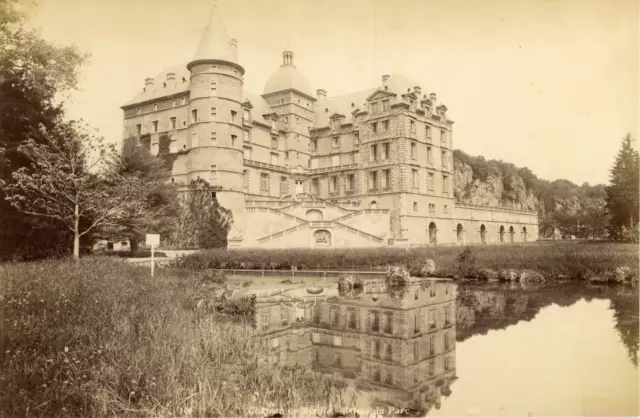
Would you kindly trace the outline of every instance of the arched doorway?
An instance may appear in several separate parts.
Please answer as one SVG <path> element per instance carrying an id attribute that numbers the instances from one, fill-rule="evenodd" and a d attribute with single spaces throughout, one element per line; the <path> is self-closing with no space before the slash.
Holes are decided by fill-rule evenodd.
<path id="1" fill-rule="evenodd" d="M 323 219 L 323 212 L 317 209 L 311 209 L 306 212 L 306 220 L 311 221 L 322 221 Z"/>
<path id="2" fill-rule="evenodd" d="M 504 236 L 505 230 L 504 226 L 500 226 L 499 233 L 500 244 L 504 242 Z"/>
<path id="3" fill-rule="evenodd" d="M 482 224 L 480 228 L 480 232 L 481 244 L 486 244 L 486 228 L 484 224 Z"/>
<path id="4" fill-rule="evenodd" d="M 435 223 L 432 221 L 429 225 L 428 229 L 429 233 L 429 244 L 432 245 L 437 245 L 437 228 Z"/>
<path id="5" fill-rule="evenodd" d="M 378 207 L 377 202 L 375 201 L 371 201 L 369 207 L 371 209 L 377 209 Z"/>
<path id="6" fill-rule="evenodd" d="M 464 242 L 464 230 L 462 225 L 460 224 L 458 224 L 456 229 L 456 233 L 457 241 L 458 245 L 462 245 Z"/>
<path id="7" fill-rule="evenodd" d="M 331 235 L 329 231 L 325 230 L 318 230 L 314 232 L 314 245 L 317 247 L 330 247 L 331 245 Z"/>
<path id="8" fill-rule="evenodd" d="M 513 226 L 511 226 L 509 230 L 510 238 L 510 243 L 514 243 L 515 239 L 515 231 Z"/>
<path id="9" fill-rule="evenodd" d="M 523 227 L 522 230 L 522 240 L 523 242 L 527 242 L 527 232 L 526 227 Z"/>

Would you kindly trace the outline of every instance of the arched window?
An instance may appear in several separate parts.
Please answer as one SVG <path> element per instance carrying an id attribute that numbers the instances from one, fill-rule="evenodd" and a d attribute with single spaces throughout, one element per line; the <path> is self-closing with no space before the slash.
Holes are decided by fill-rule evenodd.
<path id="1" fill-rule="evenodd" d="M 323 212 L 317 209 L 311 209 L 306 212 L 306 220 L 311 221 L 322 221 L 323 219 Z"/>
<path id="2" fill-rule="evenodd" d="M 456 230 L 457 243 L 461 246 L 464 242 L 464 230 L 462 225 L 460 224 L 458 224 Z"/>
<path id="3" fill-rule="evenodd" d="M 374 201 L 371 201 L 369 207 L 371 209 L 377 209 L 378 207 L 377 203 L 374 199 Z"/>
<path id="4" fill-rule="evenodd" d="M 510 240 L 511 243 L 514 243 L 515 239 L 515 230 L 513 226 L 511 226 L 509 230 Z"/>
<path id="5" fill-rule="evenodd" d="M 504 236 L 505 230 L 504 226 L 500 226 L 499 233 L 500 243 L 503 243 L 504 241 Z"/>
<path id="6" fill-rule="evenodd" d="M 484 224 L 482 224 L 480 228 L 480 232 L 481 244 L 486 244 L 486 228 Z"/>
<path id="7" fill-rule="evenodd" d="M 430 245 L 437 245 L 437 228 L 435 223 L 431 222 L 428 227 L 429 241 Z"/>

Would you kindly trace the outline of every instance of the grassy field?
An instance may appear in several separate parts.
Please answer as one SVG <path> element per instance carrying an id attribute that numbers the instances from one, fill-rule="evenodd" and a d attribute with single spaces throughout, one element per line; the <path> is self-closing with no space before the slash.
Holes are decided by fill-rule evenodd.
<path id="1" fill-rule="evenodd" d="M 406 265 L 414 275 L 420 275 L 420 268 L 426 259 L 435 260 L 436 270 L 433 275 L 444 277 L 458 277 L 475 278 L 484 275 L 483 270 L 488 269 L 498 272 L 505 269 L 532 270 L 541 274 L 547 279 L 588 280 L 594 277 L 604 277 L 614 274 L 617 268 L 627 267 L 632 278 L 638 278 L 638 246 L 633 244 L 585 242 L 551 242 L 516 245 L 492 245 L 467 247 L 467 252 L 461 256 L 465 249 L 460 247 L 439 247 L 408 249 L 394 248 L 315 250 L 300 249 L 276 250 L 208 250 L 189 255 L 178 261 L 182 267 L 194 269 L 290 269 L 295 265 L 298 269 L 323 270 L 333 269 L 352 270 L 385 269 L 387 265 Z"/>
<path id="2" fill-rule="evenodd" d="M 65 416 L 245 416 L 250 405 L 273 405 L 274 410 L 295 408 L 305 404 L 326 404 L 341 382 L 319 377 L 306 370 L 269 365 L 266 359 L 269 348 L 253 335 L 250 321 L 233 321 L 218 313 L 197 313 L 197 301 L 210 296 L 212 278 L 176 270 L 160 270 L 155 278 L 149 278 L 149 270 L 108 258 L 85 259 L 78 264 L 68 261 L 52 261 L 0 265 L 0 300 L 2 324 L 0 328 L 0 416 L 31 416 L 42 417 Z"/>

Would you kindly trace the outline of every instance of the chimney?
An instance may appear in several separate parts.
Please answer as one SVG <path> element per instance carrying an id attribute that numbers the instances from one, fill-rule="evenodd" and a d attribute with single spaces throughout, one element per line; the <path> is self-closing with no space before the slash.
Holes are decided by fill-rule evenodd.
<path id="1" fill-rule="evenodd" d="M 154 79 L 149 77 L 145 79 L 145 86 L 148 86 L 153 85 L 154 80 L 152 80 Z"/>
<path id="2" fill-rule="evenodd" d="M 382 81 L 383 85 L 386 84 L 387 80 L 391 77 L 390 76 L 385 74 L 385 75 L 382 76 Z"/>
<path id="3" fill-rule="evenodd" d="M 415 86 L 414 89 L 415 92 L 418 96 L 421 92 L 421 87 L 419 86 Z"/>
<path id="4" fill-rule="evenodd" d="M 327 96 L 327 91 L 323 89 L 318 89 L 316 92 L 318 103 L 322 104 L 326 98 Z"/>
<path id="5" fill-rule="evenodd" d="M 435 101 L 436 99 L 436 93 L 430 93 L 429 98 L 430 100 Z"/>
<path id="6" fill-rule="evenodd" d="M 171 72 L 167 73 L 167 80 L 175 80 L 175 73 Z"/>

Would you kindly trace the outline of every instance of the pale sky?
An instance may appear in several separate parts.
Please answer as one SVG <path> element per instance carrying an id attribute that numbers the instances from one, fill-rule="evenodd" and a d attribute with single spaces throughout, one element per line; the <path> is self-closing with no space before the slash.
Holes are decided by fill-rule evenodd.
<path id="1" fill-rule="evenodd" d="M 454 147 L 473 155 L 481 155 L 528 167 L 540 177 L 551 180 L 564 177 L 574 182 L 606 183 L 622 137 L 627 133 L 638 136 L 638 35 L 638 0 L 252 0 L 219 0 L 219 6 L 230 37 L 238 39 L 240 62 L 246 70 L 245 89 L 261 95 L 266 81 L 282 62 L 281 52 L 289 47 L 295 54 L 294 63 L 306 76 L 313 89 L 325 88 L 330 96 L 379 86 L 382 74 L 400 74 L 418 81 L 426 93 L 435 92 L 449 110 L 449 117 L 456 121 L 453 133 Z M 144 87 L 144 79 L 193 58 L 213 0 L 40 0 L 44 3 L 35 11 L 29 24 L 40 29 L 44 38 L 59 44 L 75 43 L 82 51 L 92 53 L 91 63 L 85 68 L 80 88 L 69 103 L 70 117 L 85 119 L 112 142 L 122 139 L 122 112 L 119 107 Z"/>

